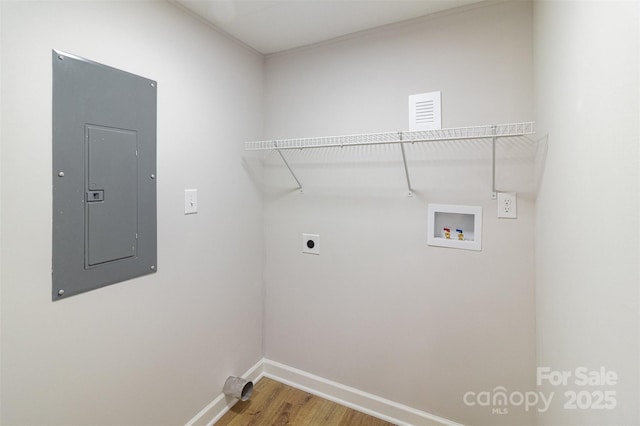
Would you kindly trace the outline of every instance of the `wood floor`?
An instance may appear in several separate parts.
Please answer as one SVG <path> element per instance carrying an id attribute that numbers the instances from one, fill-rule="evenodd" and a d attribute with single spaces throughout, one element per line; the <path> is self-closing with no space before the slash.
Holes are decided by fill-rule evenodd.
<path id="1" fill-rule="evenodd" d="M 244 402 L 238 401 L 214 426 L 247 426 L 251 425 L 262 426 L 299 426 L 313 426 L 318 425 L 341 426 L 392 426 L 392 424 L 288 386 L 267 378 L 262 378 L 255 386 L 250 399 Z"/>

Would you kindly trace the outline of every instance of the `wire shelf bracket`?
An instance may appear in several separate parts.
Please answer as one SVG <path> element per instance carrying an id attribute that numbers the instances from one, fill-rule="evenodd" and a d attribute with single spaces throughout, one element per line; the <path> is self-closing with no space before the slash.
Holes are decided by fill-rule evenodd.
<path id="1" fill-rule="evenodd" d="M 408 195 L 410 198 L 413 194 L 413 191 L 411 185 L 410 177 L 409 175 L 405 152 L 404 145 L 403 143 L 398 144 L 400 145 L 402 156 L 405 173 L 407 183 L 408 191 Z M 402 132 L 399 132 L 399 138 L 401 142 L 403 138 Z"/>
<path id="2" fill-rule="evenodd" d="M 289 171 L 296 182 L 301 193 L 303 192 L 303 187 L 300 181 L 292 169 L 275 141 L 273 143 L 273 147 L 275 150 L 279 155 Z"/>
<path id="3" fill-rule="evenodd" d="M 354 146 L 364 146 L 394 144 L 400 144 L 403 163 L 409 196 L 413 194 L 404 146 L 408 143 L 485 139 L 492 142 L 492 186 L 491 198 L 495 199 L 497 195 L 496 184 L 496 146 L 499 138 L 508 137 L 517 137 L 535 134 L 535 122 L 521 122 L 517 123 L 450 128 L 422 131 L 407 131 L 337 136 L 257 141 L 245 142 L 245 150 L 251 151 L 264 150 L 275 150 L 279 155 L 296 182 L 302 193 L 303 187 L 281 150 L 298 149 L 309 149 Z"/>
<path id="4" fill-rule="evenodd" d="M 493 126 L 492 131 L 493 135 L 492 136 L 492 186 L 491 199 L 495 200 L 497 199 L 496 182 L 496 152 L 497 136 L 496 134 L 497 130 L 495 126 Z"/>

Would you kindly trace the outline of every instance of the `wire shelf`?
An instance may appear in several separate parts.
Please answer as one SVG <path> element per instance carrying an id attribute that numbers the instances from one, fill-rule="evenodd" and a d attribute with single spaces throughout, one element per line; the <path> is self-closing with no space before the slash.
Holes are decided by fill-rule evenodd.
<path id="1" fill-rule="evenodd" d="M 246 150 L 277 150 L 316 148 L 373 145 L 409 143 L 452 140 L 489 139 L 495 137 L 511 137 L 535 134 L 534 122 L 522 122 L 505 124 L 463 127 L 424 131 L 413 131 L 378 133 L 353 135 L 303 138 L 244 142 Z"/>
<path id="2" fill-rule="evenodd" d="M 245 150 L 271 150 L 277 152 L 296 182 L 302 193 L 303 187 L 281 150 L 373 145 L 396 144 L 400 145 L 408 192 L 410 197 L 413 193 L 404 145 L 410 143 L 443 141 L 488 139 L 492 141 L 492 199 L 496 198 L 496 184 L 495 180 L 496 160 L 496 142 L 498 138 L 507 137 L 518 137 L 535 134 L 534 122 L 522 122 L 518 123 L 451 128 L 425 131 L 410 131 L 322 137 L 257 141 L 245 142 Z"/>

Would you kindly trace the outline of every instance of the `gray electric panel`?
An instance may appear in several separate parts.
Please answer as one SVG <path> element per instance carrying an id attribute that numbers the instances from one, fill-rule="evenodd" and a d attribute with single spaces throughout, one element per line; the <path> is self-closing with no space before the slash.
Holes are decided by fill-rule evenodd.
<path id="1" fill-rule="evenodd" d="M 52 299 L 56 300 L 157 271 L 156 202 L 156 125 L 157 85 L 154 81 L 62 52 L 54 50 L 52 58 L 53 72 L 53 230 Z"/>

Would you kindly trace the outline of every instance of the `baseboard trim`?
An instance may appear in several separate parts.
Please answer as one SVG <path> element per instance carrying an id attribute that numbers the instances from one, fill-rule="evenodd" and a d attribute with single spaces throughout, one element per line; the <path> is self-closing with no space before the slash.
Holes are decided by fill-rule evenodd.
<path id="1" fill-rule="evenodd" d="M 264 376 L 290 386 L 400 426 L 418 425 L 423 426 L 463 426 L 463 425 L 435 415 L 350 387 L 268 359 L 262 359 L 241 376 L 256 383 Z M 212 426 L 226 413 L 230 410 L 237 401 L 237 399 L 227 397 L 222 393 L 191 419 L 185 426 Z"/>
<path id="2" fill-rule="evenodd" d="M 212 426 L 226 413 L 233 407 L 238 400 L 234 398 L 228 397 L 221 392 L 216 398 L 191 419 L 185 426 Z M 261 359 L 245 373 L 241 377 L 249 381 L 256 383 L 264 376 L 263 371 L 263 360 Z"/>
<path id="3" fill-rule="evenodd" d="M 264 376 L 307 392 L 397 425 L 408 426 L 412 425 L 429 426 L 434 425 L 459 426 L 463 425 L 444 418 L 356 389 L 312 374 L 268 359 L 263 359 L 263 372 Z"/>

